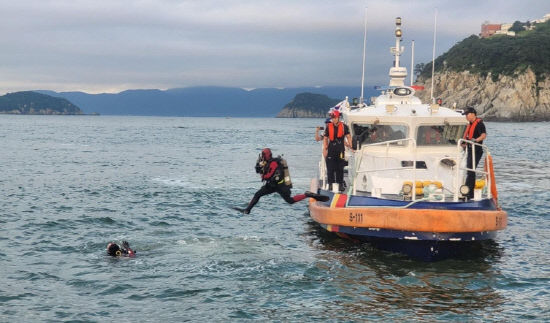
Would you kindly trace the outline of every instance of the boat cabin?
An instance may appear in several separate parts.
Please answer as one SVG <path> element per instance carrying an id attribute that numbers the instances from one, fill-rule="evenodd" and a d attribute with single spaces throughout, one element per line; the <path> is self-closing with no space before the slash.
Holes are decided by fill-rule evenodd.
<path id="1" fill-rule="evenodd" d="M 443 201 L 458 201 L 461 196 L 460 190 L 466 174 L 466 163 L 462 137 L 468 122 L 460 112 L 434 104 L 421 104 L 412 87 L 400 86 L 385 89 L 381 95 L 375 99 L 373 105 L 364 105 L 351 106 L 343 103 L 343 120 L 349 127 L 352 138 L 352 143 L 355 153 L 348 154 L 348 161 L 346 182 L 351 189 L 351 194 L 393 199 L 437 199 Z M 485 188 L 483 192 L 486 198 L 490 194 Z M 483 183 L 478 185 L 481 190 L 487 186 Z M 486 178 L 486 171 L 476 171 L 482 173 L 482 177 Z"/>

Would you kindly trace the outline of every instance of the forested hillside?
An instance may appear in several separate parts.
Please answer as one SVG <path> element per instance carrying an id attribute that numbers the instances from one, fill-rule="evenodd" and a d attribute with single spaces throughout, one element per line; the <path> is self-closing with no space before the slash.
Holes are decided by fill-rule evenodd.
<path id="1" fill-rule="evenodd" d="M 516 36 L 496 35 L 489 38 L 483 38 L 473 35 L 461 41 L 435 60 L 435 69 L 437 73 L 446 70 L 458 72 L 467 71 L 485 76 L 490 73 L 494 82 L 501 75 L 511 75 L 523 73 L 530 67 L 539 80 L 544 77 L 544 73 L 550 73 L 550 20 L 544 23 L 537 24 L 534 30 L 518 32 Z M 422 80 L 430 78 L 432 68 L 430 63 L 420 66 Z"/>

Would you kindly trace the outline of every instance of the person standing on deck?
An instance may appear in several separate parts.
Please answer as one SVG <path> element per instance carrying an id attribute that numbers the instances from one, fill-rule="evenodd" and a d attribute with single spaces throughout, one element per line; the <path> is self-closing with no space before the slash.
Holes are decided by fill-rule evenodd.
<path id="1" fill-rule="evenodd" d="M 464 134 L 463 139 L 472 141 L 479 144 L 483 143 L 487 136 L 485 126 L 481 118 L 477 118 L 477 111 L 472 107 L 467 107 L 463 113 L 469 123 Z M 483 147 L 479 145 L 467 144 L 464 145 L 467 150 L 467 168 L 475 170 L 480 160 L 483 153 Z M 468 171 L 465 184 L 470 189 L 467 198 L 472 199 L 474 196 L 474 190 L 476 177 L 476 173 L 473 171 Z M 475 160 L 473 160 L 473 155 L 475 152 Z M 475 149 L 471 147 L 475 145 Z"/>
<path id="2" fill-rule="evenodd" d="M 352 141 L 348 126 L 340 121 L 340 111 L 333 111 L 330 116 L 331 118 L 331 123 L 328 123 L 324 133 L 323 154 L 325 158 L 327 170 L 327 178 L 329 185 L 329 191 L 333 189 L 333 184 L 336 183 L 339 185 L 338 189 L 340 192 L 344 191 L 345 185 L 343 177 L 345 162 L 345 146 L 349 147 L 353 152 L 352 145 Z"/>

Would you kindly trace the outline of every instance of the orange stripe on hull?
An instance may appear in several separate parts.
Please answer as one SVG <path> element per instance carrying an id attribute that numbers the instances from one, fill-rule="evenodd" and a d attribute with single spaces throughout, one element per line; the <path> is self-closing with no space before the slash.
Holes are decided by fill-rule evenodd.
<path id="1" fill-rule="evenodd" d="M 436 232 L 476 232 L 502 230 L 507 226 L 507 213 L 501 210 L 486 211 L 482 210 L 452 210 L 430 209 L 374 208 L 330 208 L 311 199 L 309 206 L 310 214 L 313 220 L 319 223 L 334 226 L 344 226 L 387 229 L 409 231 Z"/>

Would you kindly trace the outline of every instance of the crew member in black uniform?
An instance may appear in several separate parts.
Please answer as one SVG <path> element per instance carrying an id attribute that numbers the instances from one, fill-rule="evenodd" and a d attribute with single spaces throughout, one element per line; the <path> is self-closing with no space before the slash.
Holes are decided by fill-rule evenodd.
<path id="1" fill-rule="evenodd" d="M 330 198 L 326 196 L 307 191 L 305 193 L 296 195 L 291 198 L 291 191 L 292 185 L 285 160 L 279 157 L 274 158 L 270 149 L 265 147 L 258 158 L 256 165 L 256 172 L 260 174 L 262 181 L 266 183 L 256 192 L 254 196 L 245 209 L 233 208 L 245 214 L 249 214 L 251 210 L 261 197 L 272 193 L 277 192 L 287 203 L 292 204 L 309 197 L 322 201 L 326 201 Z"/>
<path id="2" fill-rule="evenodd" d="M 464 133 L 463 139 L 470 140 L 481 145 L 486 138 L 486 129 L 482 119 L 478 118 L 476 110 L 472 107 L 467 107 L 463 113 L 469 123 Z M 467 154 L 467 168 L 471 169 L 475 169 L 481 159 L 483 152 L 483 147 L 479 145 L 466 144 Z M 476 178 L 476 173 L 473 171 L 468 171 L 465 184 L 469 188 L 469 192 L 467 196 L 470 199 L 474 197 L 474 190 Z M 471 157 L 475 151 L 475 160 Z M 475 146 L 473 150 L 471 146 Z M 475 162 L 474 167 L 472 162 Z"/>
<path id="3" fill-rule="evenodd" d="M 327 124 L 324 134 L 323 154 L 325 158 L 327 170 L 327 178 L 329 185 L 329 191 L 333 190 L 333 184 L 336 183 L 340 186 L 338 188 L 340 192 L 344 191 L 345 185 L 343 177 L 344 169 L 346 163 L 345 158 L 345 148 L 346 146 L 353 150 L 351 137 L 348 126 L 340 121 L 340 111 L 333 111 L 331 114 L 331 123 Z"/>

